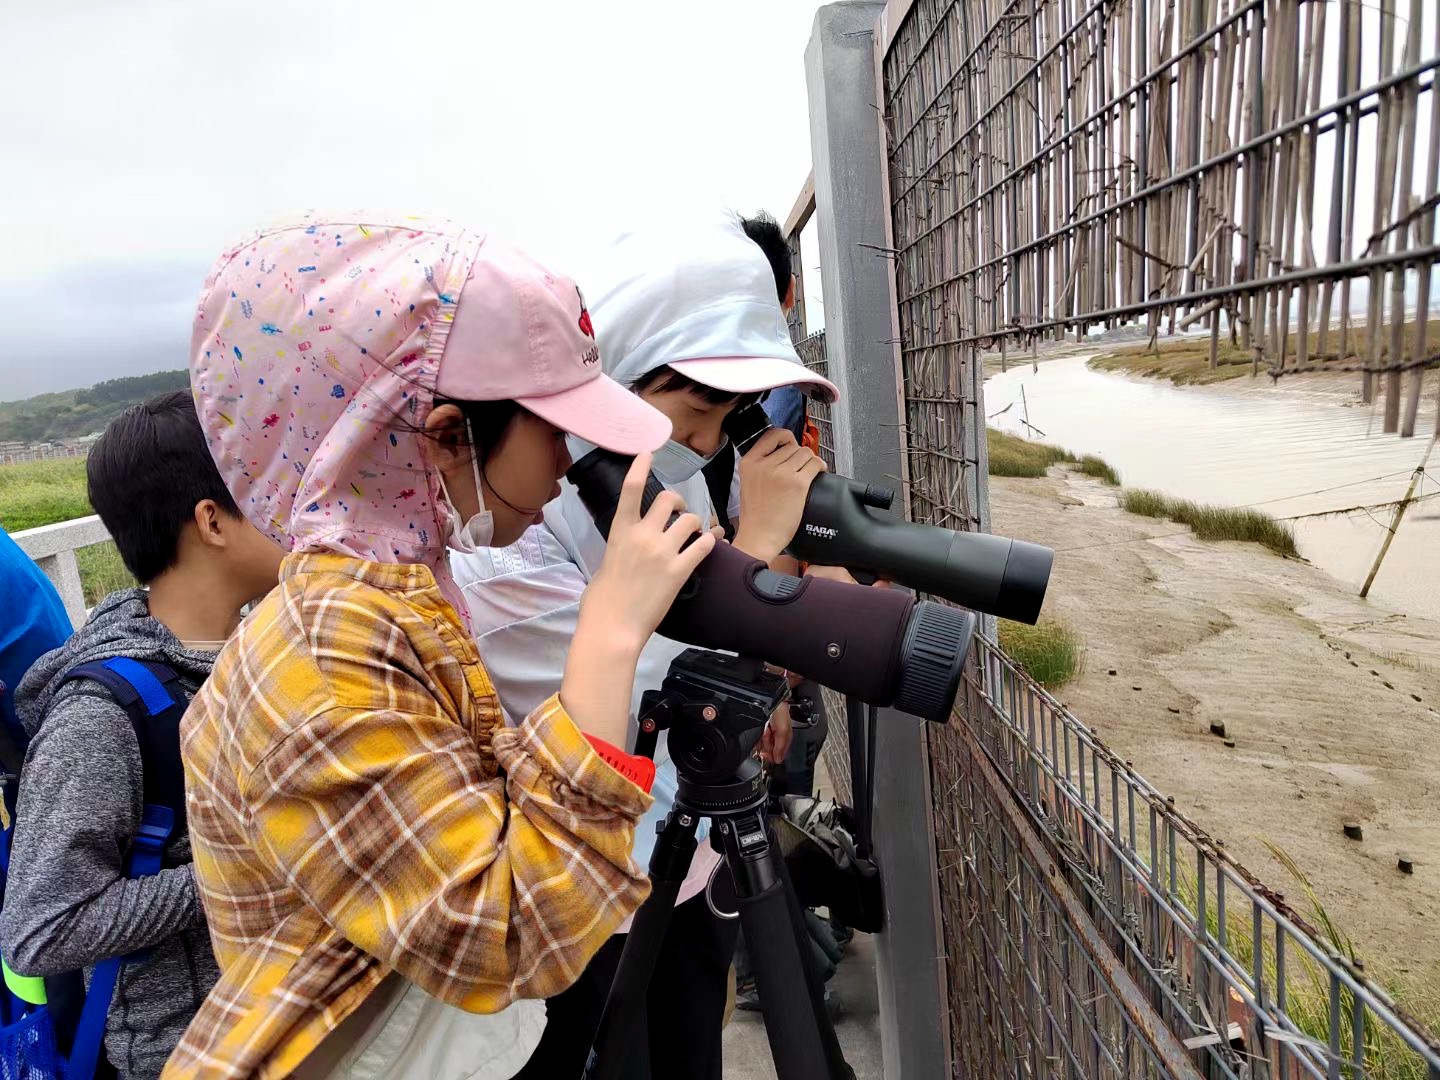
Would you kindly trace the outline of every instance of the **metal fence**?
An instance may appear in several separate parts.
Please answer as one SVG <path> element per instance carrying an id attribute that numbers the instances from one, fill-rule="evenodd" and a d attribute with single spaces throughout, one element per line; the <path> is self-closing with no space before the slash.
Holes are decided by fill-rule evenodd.
<path id="1" fill-rule="evenodd" d="M 1427 322 L 1440 192 L 1440 16 L 1433 1 L 1361 0 L 890 0 L 877 28 L 890 209 L 911 518 L 964 530 L 988 526 L 981 353 L 1141 321 L 1152 334 L 1208 329 L 1211 364 L 1243 358 L 1278 375 L 1323 369 L 1362 371 L 1366 397 L 1384 391 L 1386 430 L 1412 431 L 1425 371 L 1440 360 L 1440 328 Z M 1352 962 L 1026 677 L 988 639 L 979 641 L 954 723 L 930 734 L 954 1077 L 1440 1078 L 1440 1047 Z"/>
<path id="2" fill-rule="evenodd" d="M 1172 1077 L 1243 1078 L 1440 1077 L 1440 1042 L 1409 1020 L 1357 964 L 1338 954 L 1304 918 L 1227 856 L 1223 845 L 1209 837 L 986 639 L 978 639 L 956 720 L 932 743 L 936 777 L 937 836 L 949 958 L 956 1077 Z"/>
<path id="3" fill-rule="evenodd" d="M 1412 434 L 1426 370 L 1440 363 L 1440 326 L 1425 317 L 1433 298 L 1440 194 L 1440 12 L 1433 0 L 919 0 L 894 4 L 883 67 L 897 278 L 907 376 L 930 388 L 953 375 L 933 351 L 945 350 L 955 379 L 968 377 L 960 361 L 980 347 L 1021 348 L 1039 336 L 1145 321 L 1151 332 L 1208 329 L 1211 365 L 1240 355 L 1278 375 L 1319 370 L 1361 371 L 1365 401 L 1384 389 L 1384 430 Z"/>

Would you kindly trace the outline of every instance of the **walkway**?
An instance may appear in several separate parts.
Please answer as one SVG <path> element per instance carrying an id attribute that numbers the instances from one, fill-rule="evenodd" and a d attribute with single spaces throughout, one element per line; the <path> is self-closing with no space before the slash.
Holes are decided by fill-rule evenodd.
<path id="1" fill-rule="evenodd" d="M 854 1069 L 857 1080 L 883 1080 L 873 940 L 869 935 L 856 934 L 836 973 L 828 985 L 839 1006 L 836 1031 L 847 1060 Z M 725 1080 L 777 1080 L 761 1014 L 736 1010 L 724 1035 Z"/>

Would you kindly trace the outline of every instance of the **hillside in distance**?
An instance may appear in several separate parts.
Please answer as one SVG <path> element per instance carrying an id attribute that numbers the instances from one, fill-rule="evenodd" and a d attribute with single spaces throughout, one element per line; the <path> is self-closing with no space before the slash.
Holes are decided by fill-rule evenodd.
<path id="1" fill-rule="evenodd" d="M 20 401 L 0 402 L 0 442 L 15 441 L 29 443 L 45 442 L 79 437 L 98 432 L 128 407 L 161 393 L 189 387 L 188 370 L 180 369 L 107 380 L 87 388 L 42 394 Z"/>

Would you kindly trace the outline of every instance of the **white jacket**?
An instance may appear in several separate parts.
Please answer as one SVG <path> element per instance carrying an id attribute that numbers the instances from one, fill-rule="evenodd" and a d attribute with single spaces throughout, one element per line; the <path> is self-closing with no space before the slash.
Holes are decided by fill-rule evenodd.
<path id="1" fill-rule="evenodd" d="M 684 229 L 622 236 L 590 281 L 590 307 L 605 373 L 627 387 L 652 370 L 681 359 L 741 360 L 756 357 L 794 369 L 794 383 L 817 381 L 795 356 L 775 293 L 774 278 L 763 252 L 744 234 L 739 216 L 727 211 L 714 217 L 697 217 Z M 530 528 L 514 546 L 451 558 L 453 573 L 464 594 L 480 654 L 508 716 L 522 718 L 559 689 L 569 646 L 577 628 L 579 597 L 600 566 L 606 544 L 572 485 L 565 481 L 560 496 L 544 508 L 545 524 Z M 655 804 L 636 829 L 635 857 L 645 866 L 653 849 L 656 830 L 673 805 L 677 780 L 663 732 L 656 750 Z M 655 634 L 642 652 L 635 680 L 628 748 L 633 746 L 641 694 L 660 686 L 672 660 L 687 646 Z M 701 472 L 672 487 L 704 521 L 715 518 L 704 477 Z M 678 900 L 698 894 L 718 859 L 707 842 L 700 845 Z M 571 457 L 578 462 L 593 446 L 570 439 Z M 730 517 L 738 510 L 738 489 L 732 485 Z"/>

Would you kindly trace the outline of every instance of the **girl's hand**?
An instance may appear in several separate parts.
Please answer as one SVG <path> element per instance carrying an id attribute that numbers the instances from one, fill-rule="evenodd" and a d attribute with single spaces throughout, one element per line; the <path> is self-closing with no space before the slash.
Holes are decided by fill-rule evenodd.
<path id="1" fill-rule="evenodd" d="M 703 532 L 699 516 L 685 512 L 684 500 L 673 491 L 662 491 L 643 518 L 639 509 L 652 457 L 647 454 L 637 457 L 625 479 L 602 563 L 584 594 L 581 605 L 583 622 L 588 607 L 608 628 L 608 632 L 634 647 L 637 654 L 662 620 L 682 586 L 717 543 L 713 533 Z"/>
<path id="2" fill-rule="evenodd" d="M 601 566 L 581 598 L 576 634 L 571 644 L 561 689 L 562 704 L 581 729 L 622 748 L 628 745 L 627 729 L 636 664 L 641 652 L 683 585 L 717 542 L 714 532 L 702 531 L 699 517 L 684 512 L 684 501 L 670 490 L 658 496 L 646 514 L 640 515 L 641 499 L 651 463 L 651 454 L 638 455 L 626 476 Z"/>

